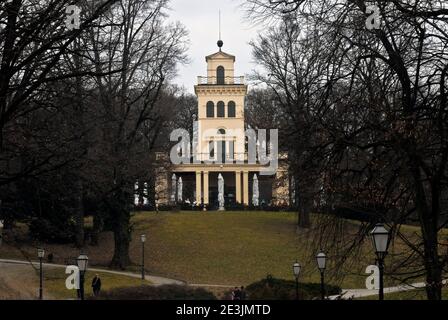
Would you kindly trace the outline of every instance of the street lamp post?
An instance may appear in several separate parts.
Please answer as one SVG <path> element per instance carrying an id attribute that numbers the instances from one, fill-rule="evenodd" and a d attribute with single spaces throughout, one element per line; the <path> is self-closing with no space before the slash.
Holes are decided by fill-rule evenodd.
<path id="1" fill-rule="evenodd" d="M 299 292 L 298 287 L 299 289 L 299 284 L 298 282 L 299 276 L 301 269 L 301 268 L 300 264 L 296 261 L 293 265 L 293 273 L 295 277 L 296 285 L 296 300 L 299 300 Z"/>
<path id="2" fill-rule="evenodd" d="M 326 266 L 326 257 L 325 253 L 321 252 L 317 254 L 316 259 L 317 260 L 318 268 L 320 272 L 321 280 L 321 299 L 324 300 L 325 300 L 325 291 L 324 278 L 324 274 Z"/>
<path id="3" fill-rule="evenodd" d="M 77 259 L 77 263 L 80 273 L 80 296 L 81 300 L 84 300 L 84 286 L 85 274 L 87 270 L 88 264 L 88 256 L 84 254 L 81 253 L 79 257 Z"/>
<path id="4" fill-rule="evenodd" d="M 43 298 L 43 276 L 42 259 L 44 258 L 45 252 L 43 248 L 38 248 L 39 267 L 39 275 L 40 273 L 39 281 L 40 285 L 39 286 L 39 300 L 42 300 Z"/>
<path id="5" fill-rule="evenodd" d="M 145 279 L 144 256 L 144 246 L 146 239 L 146 235 L 144 234 L 141 235 L 142 250 L 142 254 L 141 273 L 141 277 L 143 283 Z"/>
<path id="6" fill-rule="evenodd" d="M 374 228 L 370 233 L 378 263 L 379 271 L 379 300 L 384 300 L 384 284 L 383 280 L 384 276 L 384 260 L 388 252 L 389 240 L 389 231 L 381 224 L 377 224 Z"/>

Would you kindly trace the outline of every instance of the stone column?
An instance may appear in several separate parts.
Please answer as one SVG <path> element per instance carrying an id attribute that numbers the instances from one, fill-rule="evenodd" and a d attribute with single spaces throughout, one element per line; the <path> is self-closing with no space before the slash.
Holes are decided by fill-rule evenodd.
<path id="1" fill-rule="evenodd" d="M 241 171 L 236 171 L 235 174 L 235 178 L 236 196 L 236 202 L 240 204 L 242 203 L 241 198 Z"/>
<path id="2" fill-rule="evenodd" d="M 203 181 L 204 187 L 204 194 L 203 192 L 204 203 L 205 205 L 209 204 L 209 173 L 208 171 L 204 171 L 204 176 L 203 174 L 204 179 L 204 183 Z"/>
<path id="3" fill-rule="evenodd" d="M 243 201 L 244 205 L 249 205 L 249 186 L 248 171 L 243 171 Z"/>
<path id="4" fill-rule="evenodd" d="M 202 201 L 201 200 L 201 171 L 196 171 L 196 202 L 198 206 L 200 205 Z"/>

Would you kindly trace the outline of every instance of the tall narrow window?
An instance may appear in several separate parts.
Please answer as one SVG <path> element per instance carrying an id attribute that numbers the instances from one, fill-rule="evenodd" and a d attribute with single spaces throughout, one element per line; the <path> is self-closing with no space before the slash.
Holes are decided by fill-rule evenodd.
<path id="1" fill-rule="evenodd" d="M 218 134 L 222 135 L 221 140 L 222 141 L 218 141 L 217 146 L 217 154 L 218 156 L 217 163 L 225 163 L 226 155 L 226 143 L 225 139 L 226 131 L 223 129 L 219 129 L 218 132 Z"/>
<path id="2" fill-rule="evenodd" d="M 225 117 L 225 106 L 224 102 L 220 101 L 217 104 L 217 116 L 220 117 Z"/>
<path id="3" fill-rule="evenodd" d="M 230 101 L 228 104 L 228 117 L 236 117 L 236 105 L 234 101 Z"/>
<path id="4" fill-rule="evenodd" d="M 209 118 L 214 118 L 214 103 L 212 101 L 208 101 L 210 102 L 207 102 L 206 109 L 206 116 Z"/>
<path id="5" fill-rule="evenodd" d="M 223 66 L 218 66 L 217 68 L 216 75 L 217 79 L 217 83 L 218 85 L 222 85 L 225 84 L 225 70 Z"/>
<path id="6" fill-rule="evenodd" d="M 235 154 L 234 148 L 234 144 L 235 142 L 233 141 L 229 141 L 229 159 L 231 159 L 232 161 L 236 158 L 234 156 Z"/>
<path id="7" fill-rule="evenodd" d="M 209 153 L 210 159 L 213 159 L 215 156 L 214 145 L 214 141 L 210 141 L 209 144 Z"/>

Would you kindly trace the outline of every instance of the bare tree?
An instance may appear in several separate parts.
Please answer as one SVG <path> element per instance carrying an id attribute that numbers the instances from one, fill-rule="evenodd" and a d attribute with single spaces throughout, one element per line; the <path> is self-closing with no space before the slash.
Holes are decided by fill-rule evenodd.
<path id="1" fill-rule="evenodd" d="M 13 0 L 2 3 L 0 9 L 0 177 L 0 187 L 5 198 L 17 192 L 18 185 L 23 185 L 30 179 L 38 180 L 58 171 L 65 167 L 76 166 L 76 162 L 82 157 L 84 151 L 79 148 L 78 141 L 85 131 L 66 129 L 74 125 L 69 120 L 74 119 L 79 113 L 68 111 L 73 107 L 73 103 L 67 103 L 70 92 L 65 86 L 70 79 L 94 73 L 90 68 L 66 68 L 62 62 L 65 55 L 72 51 L 71 47 L 82 35 L 116 0 L 98 1 L 92 4 L 89 14 L 82 13 L 80 29 L 71 30 L 66 28 L 67 15 L 66 10 L 67 6 L 73 4 L 80 5 L 80 1 L 43 1 Z M 14 195 L 7 200 L 18 201 L 21 195 Z"/>
<path id="2" fill-rule="evenodd" d="M 185 31 L 181 25 L 165 25 L 163 20 L 167 1 L 163 0 L 152 1 L 146 0 L 123 0 L 111 9 L 110 13 L 100 19 L 100 24 L 107 24 L 107 28 L 91 28 L 90 33 L 91 50 L 90 57 L 94 63 L 97 74 L 105 73 L 111 70 L 120 69 L 120 74 L 95 77 L 95 86 L 98 90 L 98 100 L 102 107 L 98 109 L 100 119 L 105 119 L 101 127 L 101 139 L 97 140 L 94 174 L 100 186 L 111 219 L 115 242 L 115 250 L 111 265 L 115 267 L 124 268 L 130 264 L 129 247 L 131 232 L 130 219 L 134 181 L 150 173 L 151 151 L 163 125 L 163 106 L 158 103 L 167 82 L 175 71 L 177 63 L 184 61 L 184 43 Z"/>
<path id="3" fill-rule="evenodd" d="M 446 227 L 447 161 L 448 157 L 446 75 L 448 68 L 447 50 L 443 44 L 448 40 L 446 11 L 441 1 L 374 1 L 380 11 L 382 24 L 378 29 L 369 30 L 366 26 L 367 15 L 365 1 L 275 1 L 248 1 L 262 11 L 251 11 L 256 14 L 274 13 L 279 21 L 292 20 L 291 29 L 297 22 L 302 32 L 283 42 L 281 37 L 260 41 L 255 46 L 255 56 L 269 71 L 273 70 L 284 77 L 264 80 L 283 95 L 288 97 L 288 92 L 306 92 L 298 98 L 298 103 L 287 102 L 288 114 L 295 114 L 296 108 L 312 99 L 314 108 L 305 113 L 312 124 L 313 138 L 304 144 L 306 152 L 319 161 L 314 165 L 320 173 L 322 191 L 329 206 L 355 209 L 359 212 L 370 212 L 374 220 L 388 223 L 396 240 L 405 243 L 409 249 L 399 264 L 404 280 L 426 275 L 428 299 L 441 299 L 442 274 L 446 268 L 447 256 L 440 231 Z M 297 69 L 306 68 L 309 64 L 320 66 L 316 70 L 317 82 L 304 84 L 300 77 L 294 77 Z M 420 229 L 420 237 L 411 237 L 402 232 L 400 226 L 415 217 Z M 342 249 L 353 251 L 366 235 L 370 224 L 361 224 L 358 237 Z M 318 233 L 319 246 L 331 246 L 332 239 L 325 239 L 324 235 Z M 319 46 L 319 55 L 304 56 L 311 46 Z M 297 129 L 305 136 L 309 132 L 306 127 Z M 327 230 L 328 224 L 322 224 L 321 232 Z M 320 91 L 320 97 L 314 94 Z"/>

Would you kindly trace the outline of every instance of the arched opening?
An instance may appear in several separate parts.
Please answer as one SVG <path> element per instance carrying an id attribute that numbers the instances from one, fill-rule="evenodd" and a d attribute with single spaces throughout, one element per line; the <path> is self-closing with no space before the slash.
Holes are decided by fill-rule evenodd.
<path id="1" fill-rule="evenodd" d="M 222 85 L 225 84 L 225 70 L 223 66 L 218 66 L 217 68 L 216 75 L 217 79 L 217 83 L 218 85 Z"/>
<path id="2" fill-rule="evenodd" d="M 212 101 L 208 101 L 210 102 L 207 102 L 206 109 L 206 114 L 207 118 L 214 118 L 214 103 Z"/>
<path id="3" fill-rule="evenodd" d="M 217 117 L 225 117 L 225 105 L 223 101 L 219 101 L 217 104 Z"/>
<path id="4" fill-rule="evenodd" d="M 230 101 L 228 104 L 228 117 L 236 117 L 236 105 L 234 101 Z"/>

